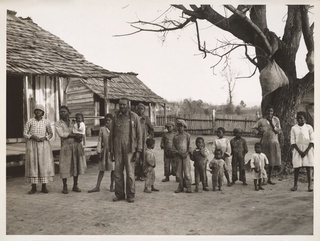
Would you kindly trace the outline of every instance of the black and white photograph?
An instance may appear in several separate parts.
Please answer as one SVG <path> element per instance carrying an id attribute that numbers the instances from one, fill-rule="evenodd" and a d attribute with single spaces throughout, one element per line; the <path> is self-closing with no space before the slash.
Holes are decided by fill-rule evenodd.
<path id="1" fill-rule="evenodd" d="M 2 162 L 1 209 L 1 240 L 151 240 L 201 239 L 206 240 L 260 239 L 265 240 L 319 240 L 319 185 L 318 137 L 316 97 L 317 90 L 315 64 L 317 44 L 316 27 L 320 4 L 319 0 L 301 1 L 263 1 L 258 3 L 231 1 L 193 2 L 142 0 L 131 1 L 77 0 L 0 0 L 1 60 L 1 105 L 6 118 L 2 117 L 3 151 L 7 162 Z"/>

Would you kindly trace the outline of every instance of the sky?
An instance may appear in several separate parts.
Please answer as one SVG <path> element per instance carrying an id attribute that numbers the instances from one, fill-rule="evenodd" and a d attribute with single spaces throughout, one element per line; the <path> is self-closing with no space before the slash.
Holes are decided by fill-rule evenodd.
<path id="1" fill-rule="evenodd" d="M 90 1 L 70 0 L 48 0 L 44 1 L 38 0 L 0 0 L 1 10 L 8 9 L 16 11 L 18 17 L 31 17 L 34 22 L 47 31 L 57 36 L 73 47 L 89 61 L 101 66 L 110 71 L 127 72 L 133 72 L 138 73 L 138 78 L 157 94 L 170 101 L 178 101 L 188 98 L 195 100 L 201 99 L 205 102 L 213 104 L 226 104 L 228 97 L 226 82 L 221 75 L 222 64 L 215 68 L 214 74 L 212 67 L 219 59 L 210 55 L 204 59 L 198 50 L 194 25 L 190 26 L 185 29 L 169 33 L 165 41 L 161 41 L 161 35 L 157 33 L 143 33 L 122 37 L 116 37 L 113 35 L 125 34 L 135 31 L 128 22 L 140 20 L 152 21 L 169 8 L 169 1 L 148 1 L 142 0 L 130 1 L 126 0 L 112 1 L 94 0 Z M 235 106 L 242 100 L 249 106 L 259 105 L 261 101 L 261 90 L 258 74 L 251 78 L 237 80 L 233 96 Z M 217 47 L 217 40 L 228 39 L 235 39 L 232 35 L 206 23 L 201 23 L 201 42 L 206 41 L 207 46 Z M 285 17 L 285 5 L 270 4 L 273 16 L 268 23 L 271 30 L 282 36 L 283 24 Z M 254 71 L 254 66 L 243 59 L 243 51 L 233 54 L 232 60 L 235 71 L 240 72 L 240 76 L 248 76 Z M 306 65 L 303 61 L 301 65 L 301 75 L 306 73 Z M 181 15 L 180 11 L 171 9 L 170 14 Z M 223 11 L 222 7 L 218 5 L 219 9 Z M 221 12 L 229 15 L 231 13 Z"/>

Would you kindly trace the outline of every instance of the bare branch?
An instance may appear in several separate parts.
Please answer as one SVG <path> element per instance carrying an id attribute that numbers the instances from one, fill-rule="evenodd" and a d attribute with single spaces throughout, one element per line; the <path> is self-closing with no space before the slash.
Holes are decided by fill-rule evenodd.
<path id="1" fill-rule="evenodd" d="M 299 7 L 300 8 L 302 24 L 302 29 L 305 43 L 308 50 L 309 51 L 310 51 L 314 50 L 313 31 L 313 25 L 309 27 L 309 21 L 308 12 L 309 6 L 303 5 Z"/>
<path id="2" fill-rule="evenodd" d="M 204 53 L 204 57 L 202 58 L 206 58 L 207 54 L 206 48 L 205 45 L 205 41 L 204 44 L 204 48 L 201 47 L 200 39 L 200 35 L 199 30 L 198 23 L 199 22 L 195 21 L 197 35 L 197 39 L 198 47 L 199 51 L 200 51 Z"/>
<path id="3" fill-rule="evenodd" d="M 256 72 L 258 68 L 256 65 L 254 72 L 249 76 L 243 77 L 235 77 L 235 79 L 239 79 L 250 78 L 255 75 Z"/>

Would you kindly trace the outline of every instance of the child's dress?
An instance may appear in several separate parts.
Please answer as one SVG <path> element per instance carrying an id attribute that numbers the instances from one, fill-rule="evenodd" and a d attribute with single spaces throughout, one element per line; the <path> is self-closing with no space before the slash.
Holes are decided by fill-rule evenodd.
<path id="1" fill-rule="evenodd" d="M 309 144 L 314 142 L 314 133 L 313 129 L 311 125 L 305 124 L 303 126 L 299 126 L 298 123 L 291 128 L 291 135 L 290 140 L 291 144 L 296 144 L 298 148 L 302 151 L 305 151 L 309 145 Z M 314 148 L 311 148 L 308 152 L 306 156 L 302 158 L 296 149 L 294 148 L 292 152 L 292 158 L 293 168 L 306 167 L 313 167 L 314 165 Z"/>
<path id="2" fill-rule="evenodd" d="M 97 146 L 97 153 L 101 153 L 101 158 L 99 161 L 99 171 L 112 171 L 113 169 L 113 163 L 110 157 L 109 147 L 110 131 L 106 126 L 100 128 Z"/>
<path id="3" fill-rule="evenodd" d="M 251 164 L 251 169 L 256 168 L 258 168 L 259 171 L 257 172 L 254 170 L 252 170 L 252 175 L 254 179 L 256 179 L 267 178 L 267 174 L 265 169 L 265 165 L 269 164 L 269 162 L 265 154 L 263 153 L 254 153 L 252 156 L 250 166 Z"/>
<path id="4" fill-rule="evenodd" d="M 215 159 L 214 157 L 214 159 L 210 161 L 209 166 L 210 169 L 212 169 L 212 186 L 213 188 L 217 187 L 217 185 L 218 183 L 220 188 L 222 186 L 223 178 L 225 174 L 226 171 L 228 171 L 228 169 L 224 160 L 222 159 Z"/>

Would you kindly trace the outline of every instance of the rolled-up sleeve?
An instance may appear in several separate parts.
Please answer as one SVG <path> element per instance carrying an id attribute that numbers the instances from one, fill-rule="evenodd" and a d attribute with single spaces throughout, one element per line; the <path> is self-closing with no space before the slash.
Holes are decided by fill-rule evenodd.
<path id="1" fill-rule="evenodd" d="M 30 128 L 31 126 L 31 122 L 29 121 L 25 124 L 24 129 L 24 135 L 23 133 L 24 137 L 24 138 L 29 139 L 30 139 L 32 135 L 29 133 Z"/>
<path id="2" fill-rule="evenodd" d="M 70 134 L 69 130 L 70 129 L 66 130 L 63 128 L 63 124 L 61 122 L 57 122 L 55 126 L 56 127 L 56 131 L 59 137 L 62 138 L 67 138 L 69 135 Z"/>

